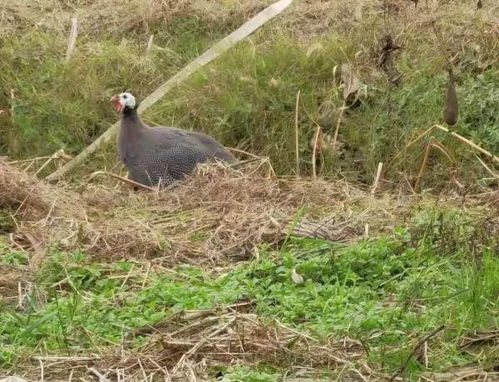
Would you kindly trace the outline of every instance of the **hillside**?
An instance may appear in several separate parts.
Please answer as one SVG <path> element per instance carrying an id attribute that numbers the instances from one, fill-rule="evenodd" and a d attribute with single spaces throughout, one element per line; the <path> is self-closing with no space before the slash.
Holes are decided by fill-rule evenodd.
<path id="1" fill-rule="evenodd" d="M 291 382 L 331 381 L 493 381 L 499 379 L 499 79 L 499 8 L 485 0 L 480 8 L 472 1 L 323 0 L 297 1 L 285 12 L 171 91 L 141 116 L 150 125 L 169 125 L 209 133 L 234 150 L 242 162 L 236 166 L 204 165 L 175 188 L 155 192 L 135 191 L 102 171 L 125 175 L 113 143 L 101 148 L 57 184 L 43 178 L 83 150 L 118 119 L 109 102 L 110 96 L 129 88 L 141 100 L 213 44 L 273 2 L 268 0 L 126 0 L 10 0 L 0 0 L 0 129 L 0 379 L 12 374 L 28 380 Z M 449 66 L 456 77 L 459 118 L 450 128 L 442 119 Z M 75 49 L 66 57 L 72 16 L 79 21 Z M 312 148 L 318 127 L 323 137 L 321 150 Z M 359 85 L 350 101 L 346 77 Z"/>

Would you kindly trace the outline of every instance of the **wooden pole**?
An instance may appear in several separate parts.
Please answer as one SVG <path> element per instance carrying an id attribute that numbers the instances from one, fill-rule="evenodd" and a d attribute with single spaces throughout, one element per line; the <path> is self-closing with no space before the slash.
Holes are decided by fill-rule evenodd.
<path id="1" fill-rule="evenodd" d="M 243 40 L 266 23 L 285 10 L 294 0 L 280 0 L 266 8 L 248 21 L 239 28 L 221 40 L 201 55 L 191 62 L 179 72 L 164 83 L 142 101 L 138 109 L 139 113 L 143 112 L 160 100 L 164 95 L 195 72 L 215 59 L 238 43 Z M 54 181 L 60 179 L 67 173 L 84 161 L 87 157 L 115 136 L 119 123 L 117 122 L 72 160 L 56 171 L 45 178 L 50 181 Z"/>

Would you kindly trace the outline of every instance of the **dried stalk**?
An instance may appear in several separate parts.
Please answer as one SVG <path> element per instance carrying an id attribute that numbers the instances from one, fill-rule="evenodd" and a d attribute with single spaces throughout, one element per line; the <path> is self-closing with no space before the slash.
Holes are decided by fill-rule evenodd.
<path id="1" fill-rule="evenodd" d="M 123 182 L 142 189 L 154 192 L 158 190 L 157 189 L 152 187 L 147 186 L 127 178 L 125 178 L 107 171 L 96 171 L 89 176 L 89 180 L 90 180 L 97 176 L 103 175 L 115 178 Z"/>
<path id="2" fill-rule="evenodd" d="M 395 160 L 408 150 L 410 147 L 434 130 L 434 125 L 426 130 L 418 136 L 405 145 L 388 163 L 385 168 L 388 169 L 395 161 Z"/>
<path id="3" fill-rule="evenodd" d="M 441 130 L 446 132 L 455 137 L 455 138 L 477 150 L 489 157 L 494 161 L 498 163 L 499 163 L 499 158 L 488 151 L 482 148 L 476 144 L 472 141 L 454 132 L 450 132 L 446 127 L 439 125 L 434 125 L 434 127 Z"/>
<path id="4" fill-rule="evenodd" d="M 413 145 L 427 135 L 436 129 L 443 131 L 449 134 L 455 138 L 492 159 L 494 162 L 499 163 L 499 157 L 498 157 L 474 143 L 474 142 L 454 132 L 449 131 L 449 129 L 443 126 L 439 125 L 433 125 L 407 144 L 393 157 L 387 165 L 386 168 L 389 168 L 395 161 L 398 158 L 404 153 Z M 439 141 L 432 137 L 434 141 L 432 142 L 438 146 L 438 147 L 446 156 L 451 157 L 450 161 L 455 163 L 455 160 L 448 152 Z M 436 141 L 438 143 L 434 143 Z"/>
<path id="5" fill-rule="evenodd" d="M 337 118 L 335 130 L 333 138 L 332 151 L 332 157 L 334 157 L 336 148 L 338 133 L 339 135 L 339 130 L 341 123 L 341 119 L 342 121 L 343 114 L 346 108 L 346 105 L 345 100 L 340 110 L 340 113 L 338 113 L 338 118 Z"/>
<path id="6" fill-rule="evenodd" d="M 418 174 L 415 182 L 414 189 L 417 192 L 419 192 L 420 182 L 421 179 L 427 166 L 427 164 L 431 147 L 433 147 L 429 143 L 426 148 L 423 160 Z"/>
<path id="7" fill-rule="evenodd" d="M 36 176 L 49 164 L 55 159 L 61 159 L 59 158 L 67 159 L 71 159 L 71 157 L 65 154 L 64 151 L 65 150 L 60 149 L 48 158 L 40 168 L 36 171 L 34 175 Z"/>
<path id="8" fill-rule="evenodd" d="M 441 325 L 441 326 L 437 328 L 423 338 L 413 349 L 400 368 L 390 379 L 389 382 L 393 382 L 396 378 L 399 375 L 405 371 L 410 361 L 410 360 L 423 344 L 427 343 L 426 342 L 437 334 L 444 329 L 445 329 L 445 325 Z"/>
<path id="9" fill-rule="evenodd" d="M 492 175 L 493 178 L 498 179 L 499 179 L 499 174 L 497 174 L 491 169 L 475 154 L 475 156 L 482 166 L 486 169 L 488 173 Z"/>
<path id="10" fill-rule="evenodd" d="M 65 59 L 65 61 L 68 62 L 73 52 L 75 47 L 78 34 L 78 21 L 77 17 L 73 17 L 71 20 L 72 25 L 71 26 L 70 36 L 69 38 Z"/>
<path id="11" fill-rule="evenodd" d="M 379 182 L 381 175 L 383 166 L 383 162 L 379 162 L 375 179 L 373 185 L 371 189 L 371 193 L 373 196 L 378 187 Z"/>
<path id="12" fill-rule="evenodd" d="M 312 169 L 313 173 L 312 175 L 314 179 L 317 177 L 316 170 L 316 160 L 317 148 L 320 132 L 321 134 L 321 127 L 319 126 L 318 125 L 314 136 L 314 140 L 312 154 Z"/>
<path id="13" fill-rule="evenodd" d="M 299 123 L 298 117 L 299 119 L 299 107 L 300 95 L 301 91 L 299 89 L 296 96 L 295 117 L 295 146 L 296 168 L 296 177 L 300 178 L 300 164 L 299 143 L 299 131 L 298 127 Z"/>
<path id="14" fill-rule="evenodd" d="M 146 49 L 146 56 L 149 53 L 152 47 L 154 39 L 154 34 L 151 34 L 151 36 L 149 38 Z"/>
<path id="15" fill-rule="evenodd" d="M 431 143 L 432 147 L 433 147 L 441 151 L 448 160 L 454 165 L 456 164 L 456 160 L 455 159 L 452 155 L 439 140 L 434 137 L 432 137 L 432 141 Z"/>

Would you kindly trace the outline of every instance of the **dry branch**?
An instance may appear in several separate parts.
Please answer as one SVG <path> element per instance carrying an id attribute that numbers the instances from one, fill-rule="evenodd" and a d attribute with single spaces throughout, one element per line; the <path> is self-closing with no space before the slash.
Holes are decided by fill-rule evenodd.
<path id="1" fill-rule="evenodd" d="M 248 21 L 235 31 L 228 35 L 186 66 L 179 72 L 164 83 L 142 101 L 138 110 L 140 114 L 160 100 L 164 95 L 177 85 L 182 82 L 195 72 L 215 59 L 251 34 L 286 9 L 291 4 L 293 0 L 281 0 L 266 8 Z M 53 173 L 49 175 L 46 179 L 50 181 L 58 180 L 82 162 L 91 154 L 97 150 L 101 145 L 109 141 L 115 136 L 119 124 L 118 122 L 113 125 L 96 140 L 71 161 Z"/>

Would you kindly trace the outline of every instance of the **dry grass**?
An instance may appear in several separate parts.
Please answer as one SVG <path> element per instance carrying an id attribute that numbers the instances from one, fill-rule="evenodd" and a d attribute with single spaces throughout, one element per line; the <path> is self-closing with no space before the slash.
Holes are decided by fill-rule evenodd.
<path id="1" fill-rule="evenodd" d="M 122 185 L 87 184 L 80 186 L 77 193 L 69 187 L 47 185 L 3 162 L 0 163 L 3 175 L 0 179 L 0 206 L 9 210 L 18 227 L 12 239 L 18 246 L 39 251 L 50 246 L 70 251 L 79 250 L 113 260 L 120 257 L 159 258 L 163 263 L 192 262 L 199 264 L 208 262 L 217 263 L 250 258 L 256 245 L 263 242 L 277 244 L 290 234 L 340 242 L 359 240 L 367 234 L 373 235 L 388 232 L 397 224 L 402 224 L 410 213 L 412 207 L 421 202 L 421 197 L 383 193 L 375 198 L 369 191 L 346 182 L 288 178 L 278 178 L 264 174 L 262 161 L 248 163 L 237 169 L 214 165 L 201 165 L 196 174 L 172 189 L 151 193 L 134 193 Z M 447 195 L 446 199 L 458 201 L 464 205 L 482 204 L 484 208 L 497 208 L 498 192 L 494 191 L 468 198 L 457 195 Z"/>
<path id="2" fill-rule="evenodd" d="M 275 244 L 284 239 L 290 233 L 340 242 L 363 238 L 365 224 L 395 220 L 394 212 L 401 202 L 382 200 L 372 204 L 367 192 L 345 182 L 335 182 L 283 179 L 262 175 L 259 169 L 264 162 L 252 162 L 240 171 L 216 165 L 201 166 L 197 174 L 174 189 L 153 193 L 135 193 L 102 185 L 84 185 L 79 194 L 66 188 L 44 184 L 4 163 L 5 180 L 0 185 L 0 194 L 4 205 L 10 209 L 19 226 L 12 239 L 17 245 L 26 249 L 43 248 L 56 245 L 61 249 L 71 251 L 80 250 L 112 260 L 118 257 L 160 258 L 165 263 L 188 262 L 203 263 L 208 262 L 217 263 L 250 258 L 255 245 L 264 242 Z M 385 228 L 378 223 L 371 232 L 382 232 Z"/>
<path id="3" fill-rule="evenodd" d="M 258 12 L 272 1 L 266 0 L 253 1 L 249 0 L 230 3 L 225 1 L 193 0 L 133 0 L 129 1 L 107 0 L 76 2 L 72 4 L 58 0 L 35 0 L 28 2 L 21 0 L 8 1 L 2 0 L 2 16 L 0 20 L 0 35 L 14 35 L 26 30 L 48 31 L 65 34 L 69 30 L 71 17 L 78 16 L 81 23 L 80 28 L 80 34 L 84 36 L 98 34 L 102 35 L 118 33 L 117 37 L 129 32 L 149 33 L 158 24 L 168 26 L 175 18 L 185 16 L 202 18 L 215 24 L 226 22 L 231 19 L 243 18 Z"/>
<path id="4" fill-rule="evenodd" d="M 0 208 L 8 210 L 15 219 L 27 220 L 30 221 L 39 219 L 51 213 L 55 213 L 59 215 L 66 215 L 69 211 L 72 216 L 79 215 L 78 211 L 73 211 L 71 205 L 75 200 L 76 195 L 69 191 L 59 188 L 52 187 L 47 184 L 40 181 L 35 177 L 28 174 L 8 164 L 5 158 L 0 157 Z"/>
<path id="5" fill-rule="evenodd" d="M 140 331 L 136 334 L 152 333 L 145 344 L 135 351 L 124 353 L 102 353 L 93 357 L 35 357 L 33 364 L 28 369 L 30 375 L 40 375 L 43 362 L 45 377 L 65 380 L 69 375 L 78 376 L 100 376 L 113 380 L 125 380 L 136 381 L 145 379 L 178 381 L 195 380 L 212 380 L 206 373 L 212 367 L 242 364 L 257 366 L 262 363 L 283 366 L 300 364 L 303 369 L 324 368 L 339 370 L 345 378 L 354 372 L 380 377 L 366 365 L 360 362 L 365 356 L 364 350 L 361 344 L 350 339 L 328 340 L 320 341 L 291 329 L 276 321 L 265 323 L 255 315 L 247 312 L 251 308 L 250 303 L 243 302 L 235 305 L 216 310 L 194 311 L 185 311 L 172 315 L 156 326 Z"/>

